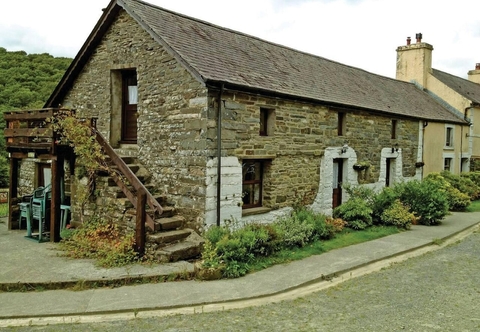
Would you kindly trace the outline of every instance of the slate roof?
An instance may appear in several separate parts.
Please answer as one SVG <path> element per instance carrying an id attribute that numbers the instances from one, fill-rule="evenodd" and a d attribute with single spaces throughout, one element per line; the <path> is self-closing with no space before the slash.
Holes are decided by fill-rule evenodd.
<path id="1" fill-rule="evenodd" d="M 378 75 L 317 56 L 296 50 L 186 16 L 137 0 L 113 0 L 97 25 L 97 34 L 92 33 L 79 54 L 74 61 L 78 63 L 86 63 L 80 59 L 88 55 L 87 46 L 91 48 L 94 40 L 100 40 L 98 35 L 107 30 L 100 25 L 113 21 L 105 15 L 116 15 L 115 4 L 121 6 L 161 44 L 197 78 L 207 84 L 224 84 L 247 89 L 277 94 L 340 106 L 346 106 L 434 121 L 465 123 L 463 120 L 449 111 L 411 83 L 404 82 Z M 50 102 L 55 99 L 51 97 Z"/>
<path id="2" fill-rule="evenodd" d="M 480 84 L 475 83 L 471 81 L 434 69 L 432 69 L 432 75 L 446 85 L 467 99 L 477 104 L 480 104 Z"/>

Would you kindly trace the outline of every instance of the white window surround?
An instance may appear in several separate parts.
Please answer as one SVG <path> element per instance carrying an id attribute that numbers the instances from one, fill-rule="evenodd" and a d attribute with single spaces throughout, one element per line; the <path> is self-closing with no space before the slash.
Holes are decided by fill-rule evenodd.
<path id="1" fill-rule="evenodd" d="M 456 162 L 455 153 L 443 153 L 442 158 L 443 165 L 442 163 L 441 168 L 443 171 L 444 169 L 445 163 L 445 159 L 449 159 L 451 160 L 450 165 L 450 172 L 454 173 L 456 168 Z"/>

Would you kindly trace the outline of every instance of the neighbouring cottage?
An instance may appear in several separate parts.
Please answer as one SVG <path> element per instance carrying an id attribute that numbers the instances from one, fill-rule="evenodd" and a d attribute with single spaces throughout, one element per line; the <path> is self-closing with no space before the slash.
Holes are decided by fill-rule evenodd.
<path id="1" fill-rule="evenodd" d="M 432 68 L 432 56 L 433 46 L 422 41 L 423 35 L 419 32 L 416 36 L 416 43 L 412 43 L 410 37 L 407 38 L 407 45 L 397 47 L 397 60 L 396 79 L 411 82 L 415 84 L 448 109 L 454 114 L 470 122 L 470 126 L 466 127 L 462 124 L 448 123 L 435 123 L 426 127 L 424 147 L 426 163 L 424 169 L 426 173 L 435 172 L 446 170 L 457 174 L 468 171 L 476 165 L 477 171 L 480 166 L 480 145 L 477 141 L 480 136 L 480 64 L 476 64 L 476 69 L 468 72 L 468 80 Z M 470 162 L 478 160 L 475 164 Z"/>
<path id="2" fill-rule="evenodd" d="M 149 176 L 149 189 L 165 198 L 185 219 L 185 225 L 199 230 L 227 219 L 267 222 L 290 211 L 293 206 L 303 205 L 328 214 L 347 197 L 340 184 L 363 184 L 377 189 L 399 181 L 423 177 L 421 163 L 428 165 L 424 152 L 425 131 L 431 124 L 465 126 L 469 124 L 413 84 L 381 76 L 192 18 L 137 0 L 112 0 L 45 106 L 75 108 L 80 117 L 97 118 L 97 127 L 119 155 L 133 156 Z M 122 205 L 117 214 L 105 214 L 124 223 L 127 209 Z M 113 204 L 104 194 L 96 200 L 97 205 Z"/>

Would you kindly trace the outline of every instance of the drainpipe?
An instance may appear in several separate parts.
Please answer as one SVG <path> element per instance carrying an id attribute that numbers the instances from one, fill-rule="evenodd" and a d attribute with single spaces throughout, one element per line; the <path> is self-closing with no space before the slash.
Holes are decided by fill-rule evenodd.
<path id="1" fill-rule="evenodd" d="M 463 128 L 464 126 L 462 124 L 461 128 L 461 132 L 460 151 L 460 173 L 462 172 L 462 168 L 463 150 Z M 470 109 L 474 108 L 473 106 L 469 106 L 464 109 L 464 119 L 466 122 L 468 118 L 467 113 Z M 470 121 L 468 121 L 470 124 L 471 125 Z M 467 136 L 469 135 L 468 133 Z"/>
<path id="2" fill-rule="evenodd" d="M 425 140 L 425 129 L 428 125 L 428 121 L 424 121 L 423 123 L 422 136 L 422 162 L 426 161 L 425 160 L 424 158 Z M 424 176 L 424 167 L 422 167 L 421 174 L 421 180 L 423 180 Z"/>
<path id="3" fill-rule="evenodd" d="M 221 133 L 222 111 L 221 113 L 222 107 L 222 97 L 224 89 L 224 84 L 222 84 L 220 89 L 218 101 L 218 105 L 217 128 L 217 191 L 216 214 L 216 225 L 220 227 L 220 218 L 221 218 L 220 214 L 221 206 L 220 207 L 221 201 L 221 162 L 222 138 Z"/>

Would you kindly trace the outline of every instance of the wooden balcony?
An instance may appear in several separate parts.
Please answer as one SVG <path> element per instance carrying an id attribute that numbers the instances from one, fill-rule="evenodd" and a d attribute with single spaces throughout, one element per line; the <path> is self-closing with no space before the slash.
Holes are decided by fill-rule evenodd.
<path id="1" fill-rule="evenodd" d="M 51 125 L 48 120 L 54 117 L 58 112 L 65 111 L 61 109 L 48 108 L 46 109 L 19 111 L 10 111 L 4 112 L 4 119 L 6 123 L 4 134 L 6 141 L 6 150 L 15 158 L 23 159 L 21 158 L 33 157 L 49 159 L 56 154 L 59 147 L 58 142 L 58 134 L 54 132 Z"/>

